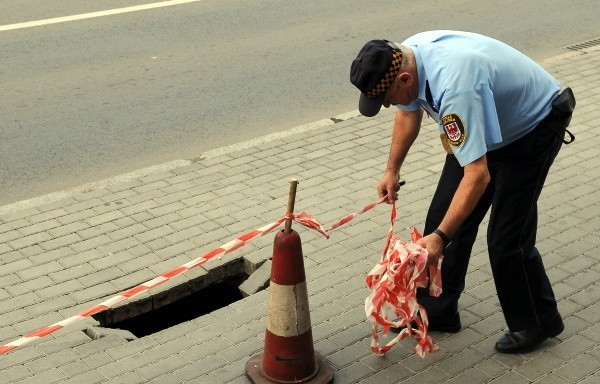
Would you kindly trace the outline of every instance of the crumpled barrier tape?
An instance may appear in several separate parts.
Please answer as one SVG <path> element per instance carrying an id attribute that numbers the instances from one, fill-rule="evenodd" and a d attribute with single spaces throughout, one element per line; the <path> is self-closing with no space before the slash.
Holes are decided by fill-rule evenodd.
<path id="1" fill-rule="evenodd" d="M 285 220 L 290 219 L 308 228 L 314 229 L 329 239 L 329 231 L 346 223 L 358 215 L 371 209 L 386 200 L 383 198 L 378 201 L 370 204 L 358 211 L 346 217 L 333 225 L 327 230 L 310 215 L 304 212 L 298 215 L 286 215 L 276 221 L 242 235 L 218 248 L 214 249 L 195 259 L 137 286 L 122 292 L 102 302 L 71 317 L 31 333 L 0 347 L 0 355 L 5 354 L 18 347 L 55 332 L 71 324 L 84 319 L 108 309 L 124 301 L 128 300 L 181 274 L 205 263 L 220 254 L 227 254 L 241 247 L 256 237 L 265 235 L 280 226 Z"/>
<path id="2" fill-rule="evenodd" d="M 418 304 L 416 297 L 416 288 L 429 286 L 429 294 L 438 298 L 442 291 L 441 268 L 443 256 L 439 258 L 437 265 L 431 265 L 427 268 L 427 251 L 415 243 L 422 235 L 414 228 L 411 234 L 412 242 L 403 242 L 393 234 L 396 211 L 394 203 L 391 214 L 391 226 L 385 244 L 381 260 L 368 274 L 366 280 L 367 286 L 373 291 L 365 301 L 365 311 L 368 319 L 373 322 L 371 349 L 376 355 L 383 355 L 404 338 L 411 337 L 417 341 L 414 351 L 420 356 L 440 350 L 428 334 L 428 320 L 426 310 Z M 380 348 L 379 328 L 381 325 L 383 335 L 388 333 L 390 327 L 406 327 L 395 337 Z M 416 328 L 411 325 L 416 323 Z"/>

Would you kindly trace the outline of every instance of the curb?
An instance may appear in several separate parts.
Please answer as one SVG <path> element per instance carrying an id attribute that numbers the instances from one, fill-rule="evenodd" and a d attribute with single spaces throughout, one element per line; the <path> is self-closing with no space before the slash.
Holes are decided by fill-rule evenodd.
<path id="1" fill-rule="evenodd" d="M 130 172 L 105 179 L 81 185 L 73 188 L 44 195 L 6 205 L 0 207 L 0 215 L 10 214 L 15 213 L 46 204 L 65 199 L 70 197 L 126 182 L 142 177 L 168 171 L 201 162 L 202 160 L 216 157 L 250 148 L 268 142 L 322 128 L 359 116 L 358 110 L 354 110 L 328 119 L 324 119 L 292 128 L 285 131 L 270 134 L 257 138 L 204 152 L 200 156 L 193 158 L 176 160 Z"/>

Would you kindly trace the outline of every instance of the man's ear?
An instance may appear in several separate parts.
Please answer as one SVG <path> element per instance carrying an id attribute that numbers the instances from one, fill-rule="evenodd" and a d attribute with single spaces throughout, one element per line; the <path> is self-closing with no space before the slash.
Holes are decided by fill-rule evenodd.
<path id="1" fill-rule="evenodd" d="M 412 79 L 412 77 L 409 73 L 405 72 L 400 74 L 400 82 L 405 84 L 409 83 Z"/>

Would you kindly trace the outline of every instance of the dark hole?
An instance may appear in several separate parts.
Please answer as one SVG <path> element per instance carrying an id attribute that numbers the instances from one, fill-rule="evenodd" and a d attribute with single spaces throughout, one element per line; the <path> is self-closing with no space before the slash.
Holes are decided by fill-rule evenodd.
<path id="1" fill-rule="evenodd" d="M 141 337 L 146 336 L 209 313 L 226 306 L 243 298 L 238 287 L 247 277 L 246 275 L 232 277 L 204 288 L 174 302 L 148 312 L 130 318 L 122 321 L 109 324 L 101 324 L 102 326 L 110 328 L 124 329 L 129 331 L 137 337 Z M 102 319 L 98 319 L 102 323 Z"/>

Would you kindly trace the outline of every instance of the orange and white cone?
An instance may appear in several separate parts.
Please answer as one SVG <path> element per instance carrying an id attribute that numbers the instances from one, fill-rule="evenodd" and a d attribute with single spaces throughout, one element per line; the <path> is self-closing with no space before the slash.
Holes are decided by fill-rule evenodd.
<path id="1" fill-rule="evenodd" d="M 253 357 L 246 363 L 246 372 L 253 383 L 261 384 L 266 383 L 331 383 L 333 379 L 333 369 L 319 354 L 314 351 L 306 282 L 300 236 L 297 232 L 292 230 L 288 233 L 278 232 L 275 238 L 272 261 L 267 320 L 267 326 L 265 334 L 264 353 Z"/>

